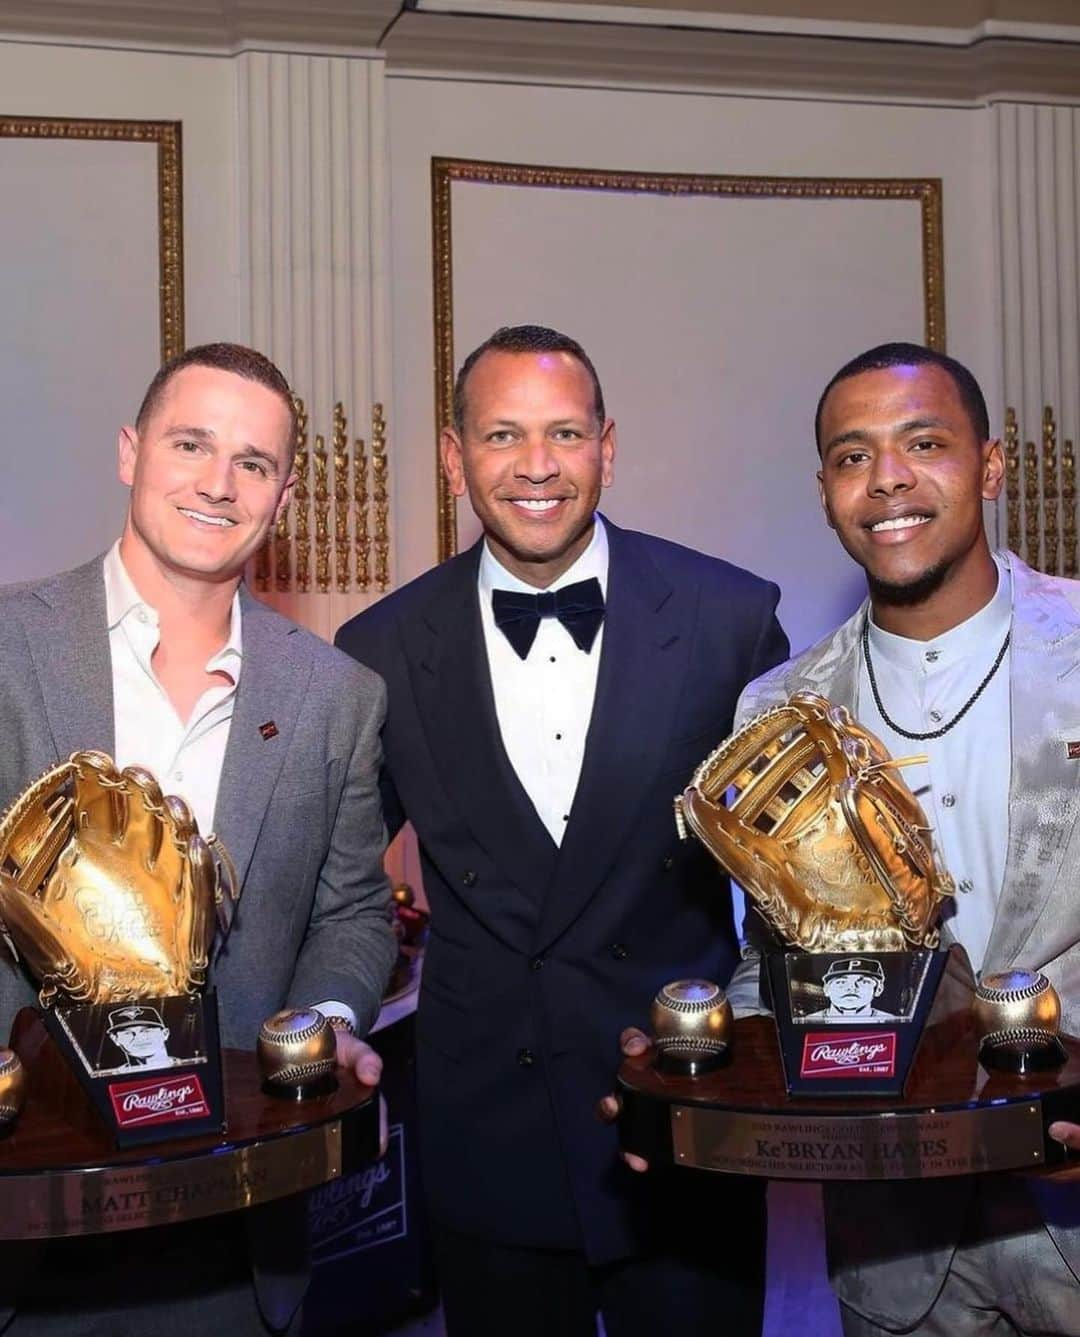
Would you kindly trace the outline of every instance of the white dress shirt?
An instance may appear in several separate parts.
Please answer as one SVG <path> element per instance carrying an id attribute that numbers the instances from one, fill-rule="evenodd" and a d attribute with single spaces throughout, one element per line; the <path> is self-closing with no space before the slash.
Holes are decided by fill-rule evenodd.
<path id="1" fill-rule="evenodd" d="M 955 939 L 966 948 L 975 972 L 981 970 L 1002 887 L 1007 853 L 1011 764 L 1010 655 L 1007 650 L 997 672 L 967 714 L 939 740 L 909 741 L 889 727 L 876 708 L 865 662 L 861 664 L 857 718 L 879 737 L 894 758 L 928 753 L 929 763 L 906 767 L 900 772 L 927 812 L 942 861 L 957 883 L 954 903 L 946 903 L 944 916 Z M 869 637 L 874 670 L 883 706 L 894 721 L 909 731 L 923 733 L 940 728 L 962 708 L 991 668 L 1011 625 L 1011 579 L 1004 561 L 995 554 L 999 574 L 997 591 L 989 603 L 966 621 L 928 642 L 892 635 L 870 622 Z"/>
<path id="2" fill-rule="evenodd" d="M 214 814 L 242 665 L 242 620 L 239 591 L 233 597 L 229 633 L 226 643 L 205 665 L 206 673 L 224 673 L 230 680 L 207 688 L 184 723 L 153 670 L 152 656 L 159 642 L 159 614 L 141 598 L 124 566 L 117 542 L 104 557 L 104 577 L 114 705 L 115 760 L 118 767 L 141 765 L 155 776 L 164 792 L 185 798 L 204 837 L 213 832 Z M 316 1005 L 326 1015 L 340 1015 L 355 1026 L 355 1013 L 343 1002 L 332 1000 Z"/>
<path id="3" fill-rule="evenodd" d="M 503 568 L 485 542 L 479 564 L 478 591 L 482 625 L 499 727 L 504 748 L 522 786 L 556 845 L 560 845 L 579 781 L 587 733 L 592 713 L 603 634 L 602 625 L 589 652 L 582 651 L 556 617 L 543 617 L 528 655 L 523 661 L 494 622 L 491 591 L 501 589 L 534 594 L 538 591 Z M 573 565 L 548 588 L 552 591 L 596 576 L 606 599 L 608 568 L 608 543 L 602 520 L 597 515 L 590 544 Z"/>
<path id="4" fill-rule="evenodd" d="M 216 801 L 242 664 L 242 622 L 238 591 L 232 602 L 230 632 L 225 645 L 205 664 L 206 673 L 225 673 L 230 681 L 206 688 L 186 722 L 181 720 L 153 670 L 152 656 L 159 642 L 159 614 L 141 598 L 123 564 L 117 542 L 104 558 L 107 621 L 112 668 L 116 762 L 119 768 L 134 764 L 147 768 L 158 779 L 163 791 L 186 799 L 204 836 L 212 832 Z"/>

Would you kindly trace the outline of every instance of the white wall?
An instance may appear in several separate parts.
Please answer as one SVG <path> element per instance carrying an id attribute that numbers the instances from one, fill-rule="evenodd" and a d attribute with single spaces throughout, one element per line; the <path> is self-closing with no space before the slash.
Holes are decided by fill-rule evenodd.
<path id="1" fill-rule="evenodd" d="M 398 570 L 404 578 L 429 566 L 435 552 L 430 173 L 431 156 L 617 170 L 829 177 L 941 177 L 944 184 L 947 349 L 971 365 L 996 405 L 999 377 L 989 112 L 981 110 L 504 85 L 390 76 L 388 80 L 393 212 L 394 363 L 398 496 L 408 506 L 408 528 L 399 515 Z M 805 361 L 800 366 L 762 369 L 754 397 L 717 394 L 709 412 L 699 387 L 688 396 L 658 345 L 650 394 L 658 406 L 645 431 L 620 411 L 619 397 L 633 398 L 638 388 L 619 379 L 626 348 L 649 334 L 599 308 L 584 337 L 609 383 L 609 410 L 620 423 L 621 478 L 609 496 L 611 518 L 646 525 L 651 508 L 669 537 L 693 541 L 771 576 L 790 591 L 783 613 L 796 643 L 805 643 L 847 611 L 859 591 L 859 576 L 821 527 L 813 482 L 812 414 L 817 391 L 837 364 L 848 332 L 844 314 L 859 308 L 858 293 L 846 288 L 837 304 L 806 313 Z M 499 285 L 482 306 L 495 310 L 517 255 L 524 270 L 544 256 L 543 238 L 521 220 L 493 266 Z M 895 311 L 863 310 L 844 357 L 881 338 L 920 337 L 921 331 L 895 328 Z M 641 264 L 670 269 L 672 284 L 692 289 L 701 253 L 665 247 L 658 236 L 656 257 L 642 256 Z M 789 274 L 749 256 L 761 304 L 783 309 Z M 773 462 L 755 461 L 754 443 L 780 434 L 790 443 L 791 477 L 774 477 Z M 642 469 L 642 453 L 670 449 L 670 468 Z M 558 193 L 537 192 L 536 219 L 561 208 Z M 714 543 L 702 542 L 702 525 L 710 506 L 718 517 Z M 694 515 L 681 533 L 674 518 L 689 497 Z M 508 320 L 522 318 L 515 292 L 507 292 Z M 767 356 L 767 332 L 753 319 L 760 356 Z M 478 303 L 460 293 L 454 304 L 470 311 Z M 588 293 L 588 261 L 576 278 Z M 558 325 L 557 312 L 547 310 L 544 319 Z M 484 201 L 474 198 L 468 208 L 483 211 Z"/>
<path id="2" fill-rule="evenodd" d="M 89 212 L 103 268 L 75 290 L 61 328 L 61 286 L 54 271 L 39 278 L 19 267 L 30 262 L 30 246 L 4 251 L 4 277 L 0 282 L 0 358 L 7 368 L 34 366 L 36 381 L 8 410 L 5 426 L 5 483 L 12 503 L 4 509 L 5 556 L 0 557 L 0 580 L 27 578 L 70 566 L 106 546 L 117 533 L 126 494 L 114 478 L 117 427 L 131 418 L 160 359 L 155 294 L 129 301 L 132 273 L 156 283 L 157 235 L 132 243 L 122 179 L 155 170 L 148 165 L 130 164 L 132 146 L 125 144 L 127 164 L 104 170 L 86 189 L 105 187 Z M 238 321 L 234 158 L 236 122 L 232 63 L 224 59 L 0 42 L 0 81 L 5 116 L 181 121 L 184 164 L 184 243 L 187 343 L 242 335 Z M 48 290 L 57 325 L 54 342 L 38 347 L 30 323 L 21 316 L 26 293 Z M 76 161 L 109 146 L 65 140 L 60 146 L 17 139 L 25 156 L 40 148 Z M 82 347 L 87 353 L 71 374 L 64 366 Z M 115 237 L 108 247 L 108 209 L 115 212 Z M 141 223 L 157 226 L 154 203 Z M 62 246 L 64 220 L 58 220 L 54 244 Z M 92 393 L 86 393 L 84 373 L 93 377 Z M 116 199 L 108 199 L 109 183 L 115 183 Z M 24 476 L 36 464 L 37 478 Z"/>

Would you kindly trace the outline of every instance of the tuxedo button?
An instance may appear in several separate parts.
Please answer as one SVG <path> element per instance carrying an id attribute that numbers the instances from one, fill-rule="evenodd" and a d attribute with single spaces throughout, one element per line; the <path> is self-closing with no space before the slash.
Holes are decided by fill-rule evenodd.
<path id="1" fill-rule="evenodd" d="M 629 955 L 629 949 L 623 944 L 619 943 L 611 944 L 610 953 L 613 959 L 619 961 L 625 960 Z"/>
<path id="2" fill-rule="evenodd" d="M 546 958 L 541 955 L 531 959 L 529 964 L 532 971 L 537 972 L 543 969 L 546 963 Z"/>
<path id="3" fill-rule="evenodd" d="M 674 858 L 669 855 L 664 858 L 662 862 L 662 867 L 663 871 L 671 871 L 674 866 Z"/>
<path id="4" fill-rule="evenodd" d="M 942 803 L 946 808 L 950 808 L 954 807 L 957 801 L 955 795 L 951 793 L 947 793 L 942 796 Z"/>
<path id="5" fill-rule="evenodd" d="M 467 870 L 462 877 L 463 884 L 467 887 L 475 886 L 478 880 L 478 876 L 476 872 L 472 870 Z"/>
<path id="6" fill-rule="evenodd" d="M 535 1061 L 535 1054 L 528 1048 L 522 1048 L 517 1051 L 516 1060 L 519 1066 L 526 1067 L 530 1067 L 534 1065 Z"/>

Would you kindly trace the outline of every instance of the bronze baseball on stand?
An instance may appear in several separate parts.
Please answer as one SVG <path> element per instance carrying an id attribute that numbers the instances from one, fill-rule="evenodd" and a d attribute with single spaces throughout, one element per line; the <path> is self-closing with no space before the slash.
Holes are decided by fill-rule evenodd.
<path id="1" fill-rule="evenodd" d="M 322 1013 L 314 1009 L 284 1009 L 274 1014 L 263 1023 L 258 1036 L 257 1057 L 267 1089 L 276 1094 L 302 1099 L 332 1088 L 336 1066 L 336 1040 L 334 1031 Z"/>
<path id="2" fill-rule="evenodd" d="M 0 1128 L 6 1127 L 16 1119 L 21 1111 L 25 1096 L 25 1070 L 20 1060 L 13 1050 L 6 1048 L 0 1048 Z"/>
<path id="3" fill-rule="evenodd" d="M 1002 1069 L 1020 1074 L 1056 1067 L 1065 1061 L 1065 1052 L 1058 1038 L 1061 1014 L 1060 998 L 1043 973 L 1017 969 L 985 976 L 975 991 L 973 1011 L 980 1046 L 979 1057 L 984 1067 Z"/>
<path id="4" fill-rule="evenodd" d="M 662 987 L 653 1001 L 650 1012 L 650 1024 L 661 1067 L 691 1075 L 697 1075 L 717 1066 L 725 1057 L 730 1043 L 733 1020 L 732 1009 L 723 990 L 710 980 L 678 980 Z"/>

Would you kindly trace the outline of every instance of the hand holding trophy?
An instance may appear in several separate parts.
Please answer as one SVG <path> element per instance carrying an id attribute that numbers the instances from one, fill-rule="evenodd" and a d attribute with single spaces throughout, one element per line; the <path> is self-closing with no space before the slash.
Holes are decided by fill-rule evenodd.
<path id="1" fill-rule="evenodd" d="M 752 720 L 705 759 L 675 804 L 680 831 L 696 835 L 744 890 L 772 936 L 761 957 L 761 991 L 775 1018 L 749 1017 L 735 1023 L 713 1071 L 699 1062 L 676 1070 L 667 1052 L 627 1060 L 620 1071 L 623 1149 L 638 1157 L 730 1172 L 807 1178 L 887 1178 L 944 1175 L 1045 1164 L 1061 1154 L 1044 1130 L 1054 1118 L 1073 1119 L 1080 1104 L 1080 1045 L 1064 1046 L 1056 1034 L 1056 995 L 1044 977 L 1031 973 L 977 993 L 963 949 L 938 950 L 940 908 L 953 883 L 936 861 L 926 816 L 898 772 L 908 759 L 892 760 L 878 739 L 820 695 L 804 692 Z M 700 981 L 681 981 L 660 992 L 679 1002 L 682 987 L 717 988 Z M 1038 1087 L 1024 1075 L 1047 1073 Z"/>

